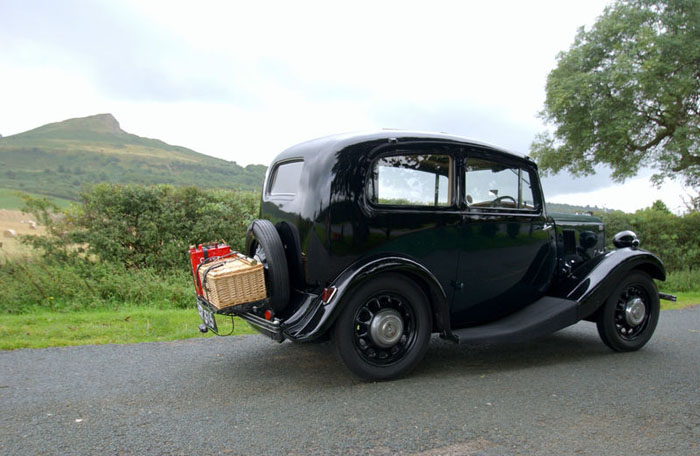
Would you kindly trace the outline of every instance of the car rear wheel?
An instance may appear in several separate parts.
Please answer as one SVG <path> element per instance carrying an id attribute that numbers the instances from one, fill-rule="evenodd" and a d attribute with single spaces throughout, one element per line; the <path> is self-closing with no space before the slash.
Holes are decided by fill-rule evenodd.
<path id="1" fill-rule="evenodd" d="M 335 324 L 333 337 L 339 358 L 351 372 L 361 378 L 369 380 L 386 380 L 406 374 L 423 358 L 428 347 L 432 326 L 428 301 L 421 288 L 404 276 L 391 274 L 379 277 L 357 289 L 349 298 Z"/>
<path id="2" fill-rule="evenodd" d="M 613 350 L 621 352 L 638 350 L 648 342 L 654 331 L 658 321 L 660 310 L 658 291 L 655 284 L 649 275 L 640 271 L 634 271 L 627 276 L 608 299 L 599 313 L 597 319 L 597 328 L 600 336 L 604 343 Z"/>
<path id="3" fill-rule="evenodd" d="M 283 244 L 275 227 L 270 221 L 260 219 L 253 222 L 250 229 L 252 236 L 247 249 L 249 256 L 254 258 L 263 264 L 267 293 L 272 310 L 276 313 L 282 312 L 289 302 L 290 291 L 288 267 Z"/>

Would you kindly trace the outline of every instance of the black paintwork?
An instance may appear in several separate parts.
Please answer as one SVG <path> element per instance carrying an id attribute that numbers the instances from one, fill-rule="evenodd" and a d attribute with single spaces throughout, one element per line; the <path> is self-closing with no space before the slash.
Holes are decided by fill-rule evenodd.
<path id="1" fill-rule="evenodd" d="M 586 262 L 563 280 L 550 291 L 551 295 L 573 300 L 579 303 L 578 312 L 579 319 L 587 318 L 596 311 L 612 292 L 626 274 L 635 269 L 642 270 L 655 279 L 663 281 L 666 277 L 665 267 L 657 257 L 648 251 L 634 248 L 623 248 L 599 255 Z"/>
<path id="2" fill-rule="evenodd" d="M 518 311 L 505 317 L 490 323 L 475 327 L 456 330 L 455 333 L 460 343 L 515 343 L 547 335 L 574 324 L 580 320 L 577 316 L 577 302 L 549 296 L 545 296 Z"/>
<path id="3" fill-rule="evenodd" d="M 647 269 L 656 279 L 665 276 L 663 265 L 655 256 L 640 250 L 624 249 L 604 255 L 604 234 L 601 221 L 593 216 L 547 215 L 535 163 L 529 159 L 494 147 L 453 136 L 388 130 L 373 133 L 337 135 L 302 143 L 281 153 L 269 168 L 262 196 L 260 217 L 275 224 L 285 246 L 293 290 L 290 303 L 280 315 L 280 330 L 286 337 L 297 340 L 311 340 L 324 335 L 332 325 L 348 295 L 365 281 L 389 271 L 407 274 L 423 288 L 430 299 L 435 331 L 456 341 L 452 329 L 479 326 L 513 315 L 547 295 L 576 303 L 576 315 L 580 319 L 594 313 L 620 275 L 634 268 Z M 380 157 L 398 152 L 415 153 L 419 151 L 450 155 L 453 160 L 453 200 L 446 206 L 427 208 L 376 206 L 366 195 L 366 182 L 373 162 Z M 468 157 L 485 158 L 525 169 L 533 189 L 534 210 L 517 210 L 471 207 L 466 200 L 463 181 L 464 161 Z M 269 195 L 269 182 L 279 164 L 299 160 L 304 162 L 297 193 Z M 319 296 L 324 287 L 336 286 L 338 290 L 330 304 L 323 303 Z"/>

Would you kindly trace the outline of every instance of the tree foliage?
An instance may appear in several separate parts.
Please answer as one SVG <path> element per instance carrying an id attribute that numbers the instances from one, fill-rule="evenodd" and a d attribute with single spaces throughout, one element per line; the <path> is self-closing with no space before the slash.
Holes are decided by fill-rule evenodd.
<path id="1" fill-rule="evenodd" d="M 572 46 L 557 56 L 557 67 L 547 76 L 546 99 L 541 116 L 556 129 L 552 133 L 539 134 L 531 146 L 531 153 L 537 160 L 542 170 L 556 172 L 565 169 L 576 175 L 593 173 L 595 164 L 605 164 L 611 167 L 614 179 L 620 181 L 635 175 L 641 166 L 654 167 L 658 172 L 654 177 L 659 184 L 665 178 L 682 177 L 688 186 L 700 187 L 700 0 L 619 0 L 608 6 L 590 30 L 580 29 Z"/>
<path id="2" fill-rule="evenodd" d="M 632 214 L 616 211 L 600 214 L 605 224 L 607 244 L 608 249 L 613 249 L 612 238 L 616 233 L 625 230 L 633 230 L 638 236 L 641 242 L 641 247 L 652 252 L 660 257 L 669 271 L 696 270 L 700 269 L 700 212 L 691 212 L 683 216 L 679 216 L 672 213 L 662 201 L 656 201 L 652 206 L 638 211 Z"/>
<path id="3" fill-rule="evenodd" d="M 259 193 L 201 189 L 193 187 L 151 186 L 99 184 L 82 192 L 79 203 L 64 211 L 46 199 L 24 195 L 24 211 L 32 213 L 46 230 L 42 236 L 22 236 L 23 241 L 39 250 L 39 255 L 0 260 L 0 313 L 20 313 L 39 308 L 61 311 L 95 308 L 112 308 L 124 305 L 144 305 L 164 307 L 184 307 L 192 305 L 192 286 L 187 250 L 189 245 L 212 241 L 224 240 L 237 250 L 243 249 L 246 226 L 258 215 Z"/>
<path id="4" fill-rule="evenodd" d="M 221 190 L 205 190 L 194 187 L 153 186 L 98 184 L 82 192 L 79 204 L 56 216 L 50 216 L 58 210 L 47 201 L 27 197 L 26 210 L 34 213 L 47 228 L 47 235 L 28 237 L 27 241 L 44 251 L 45 256 L 60 260 L 99 261 L 119 264 L 131 269 L 154 268 L 159 271 L 176 270 L 187 270 L 187 247 L 192 244 L 223 240 L 239 251 L 244 245 L 246 227 L 258 214 L 258 193 Z"/>

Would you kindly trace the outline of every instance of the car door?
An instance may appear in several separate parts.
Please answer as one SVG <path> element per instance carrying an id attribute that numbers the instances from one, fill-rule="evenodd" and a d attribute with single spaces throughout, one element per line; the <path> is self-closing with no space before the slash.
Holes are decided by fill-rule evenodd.
<path id="1" fill-rule="evenodd" d="M 459 254 L 453 247 L 458 240 L 462 214 L 459 209 L 455 174 L 456 164 L 452 145 L 421 142 L 386 148 L 373 160 L 367 183 L 367 237 L 365 254 L 370 255 L 375 253 L 404 255 L 416 260 L 433 273 L 451 299 Z"/>
<path id="2" fill-rule="evenodd" d="M 468 148 L 458 163 L 458 173 L 461 184 L 461 218 L 457 248 L 459 257 L 451 315 L 453 327 L 473 325 L 497 319 L 523 307 L 540 297 L 549 285 L 556 262 L 553 228 L 547 222 L 537 171 L 531 162 L 508 154 L 482 149 Z"/>

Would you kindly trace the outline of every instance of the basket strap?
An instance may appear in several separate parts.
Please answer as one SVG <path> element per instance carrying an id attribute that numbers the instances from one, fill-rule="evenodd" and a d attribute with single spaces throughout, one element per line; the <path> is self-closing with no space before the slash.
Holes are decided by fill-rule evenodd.
<path id="1" fill-rule="evenodd" d="M 209 300 L 208 291 L 206 285 L 208 273 L 212 270 L 222 266 L 224 265 L 223 261 L 222 263 L 214 264 L 209 266 L 204 272 L 202 282 L 202 287 L 203 291 L 206 295 L 206 299 Z M 198 268 L 205 264 L 201 263 L 198 267 Z"/>
<path id="2" fill-rule="evenodd" d="M 230 256 L 234 254 L 235 252 L 234 253 L 230 253 L 225 255 L 206 258 L 201 261 L 197 266 L 195 272 L 197 277 L 199 277 L 199 269 L 203 266 L 212 262 L 220 260 Z"/>

